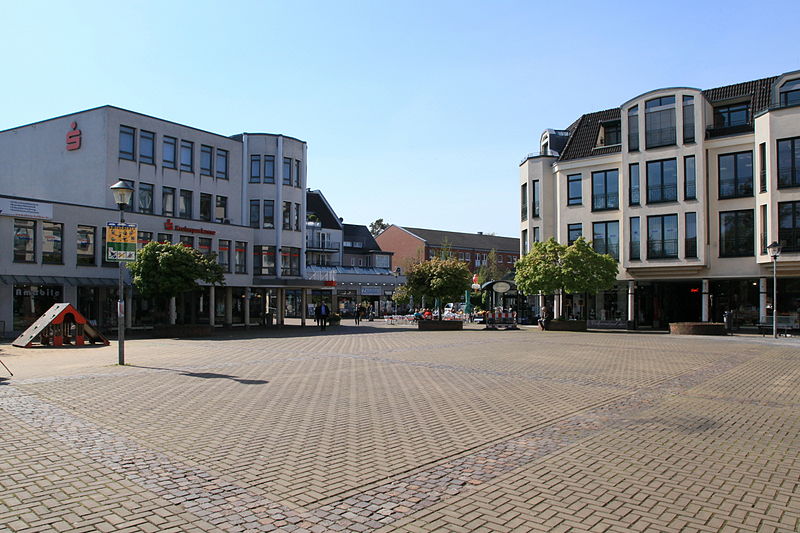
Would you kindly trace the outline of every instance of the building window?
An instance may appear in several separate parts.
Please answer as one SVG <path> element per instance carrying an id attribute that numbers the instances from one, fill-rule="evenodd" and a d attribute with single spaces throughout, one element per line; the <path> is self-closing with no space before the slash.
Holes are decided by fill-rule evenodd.
<path id="1" fill-rule="evenodd" d="M 724 212 L 720 212 L 720 257 L 729 257 L 754 256 L 754 218 L 753 209 Z"/>
<path id="2" fill-rule="evenodd" d="M 193 214 L 192 209 L 192 191 L 186 190 L 180 190 L 179 207 L 179 212 L 178 216 L 181 218 L 192 218 Z"/>
<path id="3" fill-rule="evenodd" d="M 292 160 L 289 158 L 283 158 L 283 184 L 291 186 L 292 184 Z"/>
<path id="4" fill-rule="evenodd" d="M 264 183 L 275 183 L 275 160 L 274 156 L 268 155 L 264 155 Z"/>
<path id="5" fill-rule="evenodd" d="M 145 231 L 137 231 L 137 243 L 140 248 L 152 241 L 153 237 L 153 233 Z"/>
<path id="6" fill-rule="evenodd" d="M 229 273 L 231 268 L 231 240 L 225 240 L 219 239 L 218 258 L 218 262 L 221 266 L 224 272 Z"/>
<path id="7" fill-rule="evenodd" d="M 696 213 L 692 212 L 685 213 L 685 258 L 697 258 L 697 232 Z"/>
<path id="8" fill-rule="evenodd" d="M 198 237 L 198 251 L 202 254 L 206 256 L 210 255 L 213 252 L 212 247 L 212 238 Z"/>
<path id="9" fill-rule="evenodd" d="M 671 215 L 649 216 L 647 220 L 648 225 L 647 259 L 678 258 L 678 223 L 676 214 Z"/>
<path id="10" fill-rule="evenodd" d="M 213 176 L 213 147 L 205 145 L 201 145 L 200 170 L 200 174 L 203 175 Z"/>
<path id="11" fill-rule="evenodd" d="M 683 98 L 683 140 L 684 144 L 689 143 L 695 143 L 695 131 L 694 108 L 694 97 L 685 95 Z"/>
<path id="12" fill-rule="evenodd" d="M 216 177 L 219 179 L 228 179 L 228 151 L 220 149 L 217 149 L 216 156 Z"/>
<path id="13" fill-rule="evenodd" d="M 274 218 L 274 200 L 264 200 L 263 223 L 263 227 L 269 229 L 274 229 L 275 225 Z"/>
<path id="14" fill-rule="evenodd" d="M 629 253 L 630 260 L 640 260 L 640 217 L 630 217 L 630 230 Z"/>
<path id="15" fill-rule="evenodd" d="M 686 156 L 684 159 L 684 200 L 696 199 L 696 165 L 695 156 Z"/>
<path id="16" fill-rule="evenodd" d="M 242 241 L 235 241 L 234 268 L 234 272 L 240 274 L 247 273 L 246 263 L 247 253 L 247 243 Z"/>
<path id="17" fill-rule="evenodd" d="M 249 200 L 249 226 L 253 228 L 260 228 L 260 207 L 261 209 L 260 200 Z"/>
<path id="18" fill-rule="evenodd" d="M 779 229 L 778 238 L 783 248 L 783 252 L 800 252 L 800 201 L 795 201 L 791 202 L 782 202 L 778 204 L 778 217 Z"/>
<path id="19" fill-rule="evenodd" d="M 800 105 L 800 79 L 796 79 L 788 81 L 782 85 L 779 91 L 780 106 L 784 107 Z"/>
<path id="20" fill-rule="evenodd" d="M 621 122 L 617 120 L 617 121 L 606 122 L 601 125 L 601 131 L 600 146 L 609 146 L 621 144 Z"/>
<path id="21" fill-rule="evenodd" d="M 521 185 L 521 221 L 526 221 L 528 217 L 527 191 L 527 183 Z"/>
<path id="22" fill-rule="evenodd" d="M 766 143 L 759 143 L 759 165 L 760 187 L 760 192 L 767 192 L 767 172 L 766 149 Z"/>
<path id="23" fill-rule="evenodd" d="M 215 222 L 220 223 L 231 223 L 228 219 L 228 199 L 226 196 L 216 195 L 215 218 Z"/>
<path id="24" fill-rule="evenodd" d="M 778 188 L 800 187 L 800 136 L 795 138 L 777 140 L 778 183 Z"/>
<path id="25" fill-rule="evenodd" d="M 162 150 L 163 151 L 162 158 L 162 165 L 167 168 L 176 169 L 176 145 L 177 141 L 174 137 L 163 137 Z"/>
<path id="26" fill-rule="evenodd" d="M 629 165 L 629 193 L 630 199 L 629 201 L 630 205 L 640 205 L 640 178 L 639 163 L 634 163 Z"/>
<path id="27" fill-rule="evenodd" d="M 167 244 L 172 243 L 172 234 L 164 233 L 158 233 L 157 238 L 157 242 L 164 244 Z"/>
<path id="28" fill-rule="evenodd" d="M 162 187 L 162 215 L 172 217 L 175 213 L 175 189 L 171 187 Z"/>
<path id="29" fill-rule="evenodd" d="M 91 226 L 77 225 L 77 238 L 76 243 L 77 257 L 76 264 L 79 266 L 94 266 L 96 263 L 95 252 L 96 232 L 96 228 Z"/>
<path id="30" fill-rule="evenodd" d="M 582 180 L 581 174 L 567 175 L 568 193 L 568 200 L 567 205 L 582 205 Z"/>
<path id="31" fill-rule="evenodd" d="M 675 100 L 675 96 L 666 96 L 647 101 L 645 104 L 646 148 L 674 145 L 676 141 Z"/>
<path id="32" fill-rule="evenodd" d="M 714 128 L 724 128 L 736 126 L 746 125 L 750 123 L 750 117 L 749 104 L 743 103 L 717 107 L 714 108 Z"/>
<path id="33" fill-rule="evenodd" d="M 135 129 L 127 126 L 120 126 L 119 137 L 119 159 L 135 160 Z"/>
<path id="34" fill-rule="evenodd" d="M 181 140 L 180 157 L 180 171 L 193 172 L 193 142 L 184 140 Z"/>
<path id="35" fill-rule="evenodd" d="M 567 233 L 568 237 L 567 244 L 572 245 L 582 234 L 582 223 L 575 223 L 567 225 Z"/>
<path id="36" fill-rule="evenodd" d="M 154 154 L 155 134 L 152 132 L 142 130 L 140 131 L 139 148 L 139 162 L 147 164 L 154 164 Z"/>
<path id="37" fill-rule="evenodd" d="M 153 213 L 153 207 L 154 185 L 140 182 L 138 192 L 138 211 L 142 213 L 151 214 Z"/>
<path id="38" fill-rule="evenodd" d="M 282 229 L 287 230 L 292 230 L 291 219 L 291 202 L 283 202 L 282 217 Z"/>
<path id="39" fill-rule="evenodd" d="M 298 202 L 293 205 L 295 206 L 294 215 L 294 227 L 295 231 L 300 231 L 301 229 L 300 221 L 301 219 L 301 206 Z"/>
<path id="40" fill-rule="evenodd" d="M 676 159 L 667 159 L 669 160 L 653 161 L 647 162 L 647 204 L 654 203 L 677 201 L 677 164 Z"/>
<path id="41" fill-rule="evenodd" d="M 212 194 L 202 193 L 200 195 L 200 204 L 199 219 L 203 221 L 211 221 L 212 217 Z"/>
<path id="42" fill-rule="evenodd" d="M 194 237 L 190 235 L 183 235 L 179 236 L 179 243 L 185 247 L 190 248 L 194 248 Z"/>
<path id="43" fill-rule="evenodd" d="M 760 240 L 761 244 L 760 249 L 760 254 L 763 255 L 767 254 L 767 228 L 768 224 L 767 211 L 767 205 L 763 203 L 760 207 L 760 223 L 761 231 Z"/>
<path id="44" fill-rule="evenodd" d="M 597 222 L 593 224 L 593 245 L 594 249 L 597 253 L 611 255 L 615 260 L 619 260 L 619 221 L 610 221 L 608 222 Z"/>
<path id="45" fill-rule="evenodd" d="M 720 155 L 718 159 L 719 165 L 719 198 L 723 199 L 728 198 L 747 197 L 753 195 L 753 176 L 752 151 Z"/>
<path id="46" fill-rule="evenodd" d="M 541 238 L 540 237 L 540 229 L 538 226 L 532 228 L 533 230 L 533 242 L 540 242 Z"/>
<path id="47" fill-rule="evenodd" d="M 42 264 L 63 264 L 63 224 L 44 221 L 42 224 L 43 235 L 42 252 Z"/>
<path id="48" fill-rule="evenodd" d="M 528 230 L 524 228 L 521 232 L 522 255 L 524 255 L 528 253 L 529 246 L 528 239 Z"/>
<path id="49" fill-rule="evenodd" d="M 628 139 L 629 151 L 639 151 L 639 129 L 638 106 L 634 106 L 628 110 Z"/>
<path id="50" fill-rule="evenodd" d="M 540 192 L 539 194 L 540 187 L 539 182 L 540 181 L 536 180 L 532 182 L 532 191 L 531 189 L 532 197 L 532 201 L 531 205 L 532 211 L 532 217 L 536 218 L 540 216 L 539 207 L 540 201 L 539 203 Z"/>
<path id="51" fill-rule="evenodd" d="M 618 170 L 613 170 L 601 171 L 592 173 L 592 211 L 598 210 L 617 209 L 619 205 L 618 202 Z"/>
<path id="52" fill-rule="evenodd" d="M 300 248 L 290 247 L 281 247 L 281 271 L 283 276 L 300 276 Z"/>
<path id="53" fill-rule="evenodd" d="M 249 183 L 261 183 L 261 155 L 250 155 L 250 174 Z"/>
<path id="54" fill-rule="evenodd" d="M 275 246 L 260 246 L 254 246 L 254 275 L 267 275 L 272 276 L 276 275 L 275 258 Z"/>
<path id="55" fill-rule="evenodd" d="M 299 188 L 301 187 L 301 163 L 299 160 L 295 160 L 295 186 Z"/>

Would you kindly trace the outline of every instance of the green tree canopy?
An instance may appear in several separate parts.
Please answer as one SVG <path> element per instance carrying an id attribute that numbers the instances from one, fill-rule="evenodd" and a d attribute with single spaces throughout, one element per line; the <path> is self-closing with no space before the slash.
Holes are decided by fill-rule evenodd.
<path id="1" fill-rule="evenodd" d="M 377 236 L 390 226 L 388 223 L 384 222 L 383 218 L 379 218 L 369 224 L 369 231 L 373 236 Z"/>
<path id="2" fill-rule="evenodd" d="M 464 262 L 451 258 L 445 259 L 433 258 L 429 260 L 413 264 L 406 272 L 406 285 L 410 294 L 418 301 L 423 297 L 433 300 L 438 298 L 440 302 L 440 319 L 442 314 L 444 303 L 448 301 L 459 301 L 464 292 L 470 289 L 471 283 L 471 275 L 467 266 Z"/>
<path id="3" fill-rule="evenodd" d="M 611 288 L 615 282 L 618 270 L 617 262 L 610 256 L 598 254 L 582 236 L 570 246 L 558 243 L 552 238 L 547 241 L 534 243 L 530 252 L 517 262 L 515 279 L 518 289 L 524 293 L 530 295 L 541 293 L 552 294 L 560 290 L 569 293 L 594 293 Z"/>
<path id="4" fill-rule="evenodd" d="M 411 293 L 406 285 L 401 285 L 396 287 L 392 295 L 393 301 L 400 305 L 405 305 L 409 303 L 411 298 Z"/>
<path id="5" fill-rule="evenodd" d="M 216 254 L 205 255 L 194 249 L 178 244 L 150 242 L 137 252 L 137 259 L 128 265 L 132 275 L 132 283 L 143 296 L 163 301 L 194 289 L 198 288 L 198 281 L 214 284 L 224 285 L 224 273 L 222 267 L 217 263 Z"/>

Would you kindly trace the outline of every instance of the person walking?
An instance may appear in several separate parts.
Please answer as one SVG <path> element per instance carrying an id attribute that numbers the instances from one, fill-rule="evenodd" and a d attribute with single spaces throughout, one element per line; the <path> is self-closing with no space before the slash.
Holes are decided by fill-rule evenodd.
<path id="1" fill-rule="evenodd" d="M 357 306 L 354 313 L 355 325 L 359 325 L 361 320 L 362 309 L 361 306 Z"/>
<path id="2" fill-rule="evenodd" d="M 319 326 L 320 324 L 321 308 L 321 304 L 317 303 L 314 309 L 314 315 L 315 325 Z"/>
<path id="3" fill-rule="evenodd" d="M 330 312 L 328 307 L 326 303 L 322 302 L 319 308 L 320 309 L 319 316 L 319 321 L 322 332 L 326 329 L 327 322 Z"/>
<path id="4" fill-rule="evenodd" d="M 550 309 L 546 306 L 542 306 L 540 311 L 539 326 L 542 331 L 546 331 L 552 318 L 550 314 Z"/>

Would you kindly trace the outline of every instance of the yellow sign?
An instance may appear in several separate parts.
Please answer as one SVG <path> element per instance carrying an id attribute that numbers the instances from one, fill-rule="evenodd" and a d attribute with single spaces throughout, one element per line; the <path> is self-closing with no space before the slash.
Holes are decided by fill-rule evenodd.
<path id="1" fill-rule="evenodd" d="M 107 261 L 117 262 L 124 261 L 134 261 L 136 258 L 136 253 L 138 229 L 136 224 L 112 223 L 107 223 L 106 228 L 106 257 Z"/>

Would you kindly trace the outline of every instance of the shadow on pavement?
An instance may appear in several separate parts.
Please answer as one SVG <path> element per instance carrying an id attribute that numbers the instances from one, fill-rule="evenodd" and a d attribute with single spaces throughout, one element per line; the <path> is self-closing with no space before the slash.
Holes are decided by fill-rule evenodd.
<path id="1" fill-rule="evenodd" d="M 138 368 L 173 372 L 185 376 L 206 379 L 228 379 L 235 382 L 247 385 L 261 385 L 270 383 L 266 380 L 261 380 L 245 379 L 230 375 L 207 372 L 192 372 L 175 369 L 156 367 L 151 367 L 139 365 L 125 365 L 134 368 Z"/>

